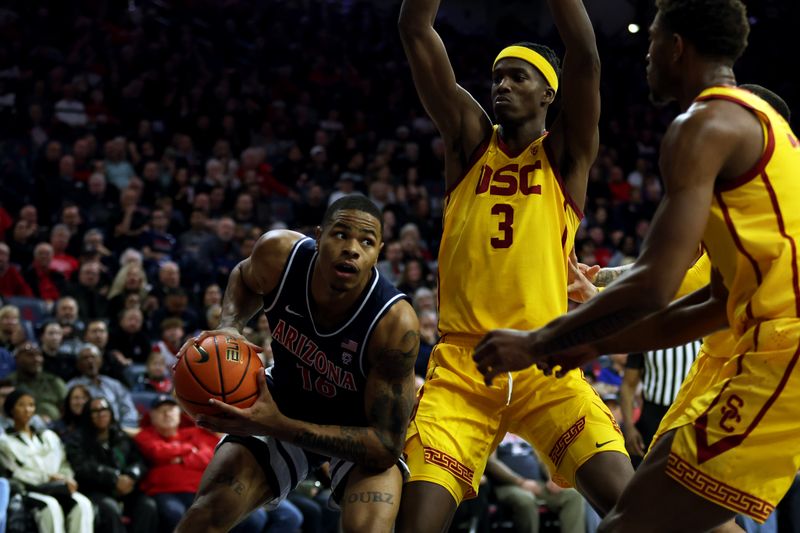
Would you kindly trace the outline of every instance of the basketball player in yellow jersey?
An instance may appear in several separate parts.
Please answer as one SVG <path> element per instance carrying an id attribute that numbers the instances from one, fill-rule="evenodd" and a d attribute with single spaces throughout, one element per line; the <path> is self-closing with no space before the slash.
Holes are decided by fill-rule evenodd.
<path id="1" fill-rule="evenodd" d="M 560 381 L 535 369 L 507 375 L 494 386 L 487 386 L 470 358 L 480 337 L 496 327 L 536 328 L 567 311 L 568 258 L 582 214 L 588 171 L 597 154 L 600 66 L 592 27 L 581 0 L 552 0 L 548 3 L 567 50 L 560 79 L 558 59 L 548 47 L 523 42 L 502 49 L 491 66 L 493 110 L 497 124 L 457 82 L 445 49 L 433 26 L 439 0 L 404 0 L 399 18 L 400 32 L 419 96 L 447 145 L 445 164 L 447 191 L 444 208 L 444 232 L 439 253 L 440 342 L 433 351 L 415 417 L 410 425 L 405 451 L 412 476 L 404 489 L 398 521 L 398 532 L 445 532 L 460 501 L 475 496 L 488 457 L 508 430 L 523 437 L 540 451 L 555 482 L 564 486 L 575 485 L 603 514 L 612 507 L 633 472 L 619 429 L 605 405 L 577 371 Z M 562 96 L 562 110 L 549 132 L 544 129 L 547 111 L 559 90 Z"/>
<path id="2" fill-rule="evenodd" d="M 475 361 L 488 380 L 535 363 L 549 372 L 560 365 L 559 372 L 581 364 L 600 350 L 628 350 L 623 334 L 604 341 L 609 334 L 669 305 L 701 238 L 712 262 L 711 285 L 670 305 L 660 316 L 664 329 L 674 328 L 692 339 L 728 326 L 736 342 L 713 384 L 696 390 L 682 413 L 659 438 L 613 510 L 602 523 L 600 531 L 706 531 L 729 521 L 738 512 L 763 522 L 790 485 L 800 464 L 800 367 L 800 288 L 797 239 L 800 234 L 800 188 L 796 187 L 800 164 L 800 144 L 786 121 L 770 105 L 752 93 L 737 88 L 732 67 L 745 48 L 749 30 L 745 8 L 739 0 L 657 0 L 658 11 L 650 30 L 648 81 L 655 101 L 677 100 L 682 112 L 669 127 L 662 144 L 661 167 L 666 193 L 638 259 L 631 272 L 581 308 L 533 332 L 499 331 L 490 333 L 475 350 Z M 652 348 L 662 341 L 655 334 Z"/>

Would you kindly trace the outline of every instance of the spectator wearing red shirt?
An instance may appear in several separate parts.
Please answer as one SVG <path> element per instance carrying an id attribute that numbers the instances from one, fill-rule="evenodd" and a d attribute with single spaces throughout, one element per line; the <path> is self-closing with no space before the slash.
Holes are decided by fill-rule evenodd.
<path id="1" fill-rule="evenodd" d="M 141 484 L 141 489 L 156 501 L 159 514 L 159 531 L 173 531 L 187 508 L 191 505 L 203 474 L 213 455 L 215 447 L 219 440 L 215 434 L 195 426 L 181 428 L 181 412 L 173 396 L 162 394 L 153 401 L 149 415 L 151 424 L 136 435 L 135 441 L 150 467 Z M 266 523 L 266 513 L 261 508 L 242 521 L 237 530 L 260 532 Z"/>
<path id="2" fill-rule="evenodd" d="M 8 245 L 0 241 L 0 295 L 5 297 L 18 296 L 33 297 L 33 292 L 22 276 L 18 268 L 10 263 L 10 249 Z"/>
<path id="3" fill-rule="evenodd" d="M 66 286 L 66 282 L 64 276 L 57 271 L 51 269 L 50 265 L 53 259 L 54 252 L 52 246 L 48 243 L 38 243 L 34 249 L 34 256 L 32 265 L 26 270 L 24 276 L 26 281 L 31 288 L 35 296 L 48 302 L 53 302 L 59 299 Z"/>

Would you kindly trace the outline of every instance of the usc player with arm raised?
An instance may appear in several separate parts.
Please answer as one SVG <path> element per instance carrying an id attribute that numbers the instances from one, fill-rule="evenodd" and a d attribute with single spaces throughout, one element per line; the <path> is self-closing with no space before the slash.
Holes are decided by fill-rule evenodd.
<path id="1" fill-rule="evenodd" d="M 554 479 L 564 486 L 575 485 L 601 511 L 609 510 L 633 472 L 618 427 L 604 404 L 577 370 L 562 382 L 533 369 L 509 376 L 488 388 L 471 359 L 472 350 L 483 335 L 496 327 L 538 327 L 567 311 L 568 260 L 582 212 L 589 168 L 597 155 L 598 137 L 600 64 L 591 23 L 580 0 L 551 0 L 549 4 L 566 49 L 560 78 L 559 61 L 552 49 L 534 43 L 518 43 L 502 49 L 491 66 L 493 111 L 497 121 L 494 125 L 485 110 L 457 83 L 444 46 L 433 26 L 439 0 L 404 0 L 398 26 L 420 100 L 442 135 L 447 148 L 445 159 L 446 187 L 443 236 L 438 261 L 441 342 L 434 348 L 405 449 L 412 475 L 403 492 L 397 531 L 445 531 L 460 500 L 474 496 L 488 457 L 508 430 L 523 437 L 541 452 Z M 544 120 L 558 90 L 562 96 L 562 109 L 547 132 Z"/>

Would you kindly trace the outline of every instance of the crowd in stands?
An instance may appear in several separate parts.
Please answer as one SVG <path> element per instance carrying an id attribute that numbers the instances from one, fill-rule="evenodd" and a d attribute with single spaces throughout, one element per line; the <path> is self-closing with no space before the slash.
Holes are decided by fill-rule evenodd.
<path id="1" fill-rule="evenodd" d="M 330 202 L 346 194 L 364 193 L 383 210 L 385 244 L 378 270 L 412 298 L 420 319 L 423 340 L 416 372 L 422 377 L 436 336 L 436 260 L 441 229 L 444 145 L 417 100 L 395 28 L 396 10 L 383 11 L 368 2 L 93 2 L 7 3 L 0 10 L 0 400 L 0 466 L 0 508 L 9 508 L 8 531 L 89 531 L 171 531 L 197 489 L 199 477 L 212 454 L 216 437 L 183 418 L 171 397 L 171 367 L 186 336 L 218 325 L 227 276 L 265 231 L 280 227 L 311 233 Z M 643 55 L 606 64 L 600 154 L 590 173 L 586 214 L 574 246 L 582 262 L 612 267 L 634 260 L 663 191 L 657 168 L 659 136 L 670 114 L 648 106 L 643 85 Z M 513 508 L 537 505 L 524 523 L 538 522 L 539 503 L 562 513 L 561 525 L 584 523 L 584 507 L 576 493 L 559 494 L 528 450 L 513 441 L 498 452 L 523 481 L 512 487 L 495 473 L 496 497 Z M 238 528 L 242 531 L 333 531 L 337 514 L 326 507 L 325 471 L 274 511 L 255 513 Z M 488 65 L 501 40 L 466 36 L 445 25 L 442 30 L 461 84 L 483 102 L 489 95 Z M 613 403 L 624 363 L 610 361 L 587 369 L 608 401 Z M 255 318 L 247 333 L 252 341 L 266 346 L 270 339 L 265 317 Z M 9 495 L 36 511 L 14 515 Z"/>

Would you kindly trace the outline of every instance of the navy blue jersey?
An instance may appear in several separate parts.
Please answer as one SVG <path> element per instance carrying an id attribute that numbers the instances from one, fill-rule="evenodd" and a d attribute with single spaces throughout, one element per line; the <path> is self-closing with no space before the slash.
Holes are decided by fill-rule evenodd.
<path id="1" fill-rule="evenodd" d="M 407 298 L 373 268 L 371 279 L 354 307 L 355 311 L 344 322 L 327 331 L 314 322 L 311 312 L 311 277 L 317 257 L 314 240 L 307 238 L 299 241 L 293 247 L 286 264 L 278 287 L 264 298 L 264 307 L 272 332 L 272 348 L 275 365 L 269 370 L 273 379 L 270 390 L 281 412 L 288 417 L 319 424 L 350 426 L 368 426 L 364 405 L 365 382 L 369 364 L 366 350 L 375 327 L 395 303 Z"/>

